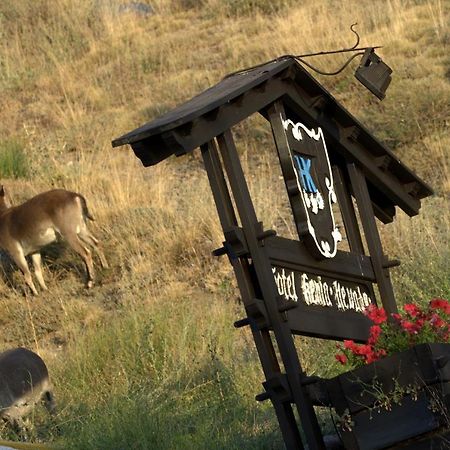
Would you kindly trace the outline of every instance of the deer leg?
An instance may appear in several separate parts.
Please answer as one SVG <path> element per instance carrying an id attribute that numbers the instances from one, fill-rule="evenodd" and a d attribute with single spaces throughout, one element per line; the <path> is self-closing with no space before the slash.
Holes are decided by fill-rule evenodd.
<path id="1" fill-rule="evenodd" d="M 22 272 L 24 276 L 25 281 L 32 291 L 34 295 L 39 295 L 33 282 L 31 273 L 29 269 L 28 264 L 25 258 L 22 248 L 18 246 L 14 251 L 10 251 L 11 256 L 19 268 Z"/>
<path id="2" fill-rule="evenodd" d="M 81 256 L 85 264 L 87 272 L 87 280 L 86 287 L 90 289 L 93 285 L 95 277 L 94 274 L 94 269 L 93 265 L 92 256 L 90 249 L 84 245 L 75 232 L 69 233 L 62 233 L 64 237 L 72 249 Z"/>
<path id="3" fill-rule="evenodd" d="M 56 404 L 53 393 L 49 390 L 48 390 L 43 394 L 43 398 L 44 404 L 48 412 L 52 416 L 56 414 Z"/>
<path id="4" fill-rule="evenodd" d="M 90 245 L 94 248 L 100 259 L 101 266 L 104 268 L 108 268 L 109 267 L 105 257 L 102 250 L 98 239 L 91 233 L 86 229 L 83 229 L 78 235 L 81 240 L 85 243 Z"/>
<path id="5" fill-rule="evenodd" d="M 31 255 L 31 256 L 34 268 L 34 271 L 39 284 L 43 290 L 48 290 L 48 289 L 43 278 L 41 262 L 41 257 L 40 253 L 35 253 Z"/>

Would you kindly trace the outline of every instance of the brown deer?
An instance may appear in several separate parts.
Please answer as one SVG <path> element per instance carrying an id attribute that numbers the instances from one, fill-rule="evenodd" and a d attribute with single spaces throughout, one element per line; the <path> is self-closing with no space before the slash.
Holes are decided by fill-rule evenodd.
<path id="1" fill-rule="evenodd" d="M 20 205 L 11 207 L 6 199 L 4 187 L 0 186 L 0 247 L 8 252 L 23 274 L 27 284 L 36 296 L 38 293 L 32 279 L 28 264 L 25 257 L 31 255 L 36 277 L 42 289 L 48 290 L 42 275 L 40 250 L 45 246 L 55 241 L 58 236 L 62 236 L 73 250 L 80 255 L 86 265 L 87 273 L 87 288 L 93 287 L 94 279 L 94 268 L 90 247 L 94 248 L 99 256 L 102 267 L 107 268 L 108 266 L 98 241 L 87 229 L 87 219 L 94 220 L 88 210 L 85 198 L 80 194 L 60 189 L 53 190 L 39 194 Z"/>
<path id="2" fill-rule="evenodd" d="M 47 368 L 43 360 L 36 353 L 24 348 L 15 348 L 4 352 L 0 354 L 0 418 L 8 422 L 13 426 L 22 431 L 24 430 L 23 418 L 38 402 L 43 401 L 50 414 L 54 414 L 56 408 Z"/>

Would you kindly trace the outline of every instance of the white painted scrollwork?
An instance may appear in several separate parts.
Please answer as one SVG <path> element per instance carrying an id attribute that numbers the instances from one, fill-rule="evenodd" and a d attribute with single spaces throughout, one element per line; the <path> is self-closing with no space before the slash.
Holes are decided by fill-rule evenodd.
<path id="1" fill-rule="evenodd" d="M 322 129 L 318 126 L 317 130 L 310 129 L 300 122 L 295 123 L 289 119 L 284 120 L 280 114 L 280 117 L 285 131 L 288 131 L 290 126 L 293 138 L 299 141 L 303 140 L 303 131 L 310 138 L 322 143 L 328 169 L 328 175 L 324 180 L 327 191 L 326 197 L 327 202 L 322 194 L 316 187 L 312 181 L 310 181 L 309 191 L 305 188 L 304 184 L 299 178 L 299 174 L 294 161 L 294 157 L 290 149 L 289 150 L 291 160 L 304 207 L 306 212 L 308 229 L 309 233 L 313 238 L 319 252 L 326 258 L 331 258 L 335 256 L 337 251 L 337 243 L 342 240 L 342 236 L 336 224 L 332 208 L 332 204 L 337 203 L 337 198 L 334 189 L 333 177 L 327 149 Z M 317 214 L 326 208 L 330 211 L 331 225 L 330 242 L 318 238 L 316 231 L 311 220 L 310 214 Z M 309 170 L 309 164 L 304 170 Z M 306 160 L 307 163 L 311 164 L 310 160 Z M 302 160 L 303 164 L 306 161 Z"/>

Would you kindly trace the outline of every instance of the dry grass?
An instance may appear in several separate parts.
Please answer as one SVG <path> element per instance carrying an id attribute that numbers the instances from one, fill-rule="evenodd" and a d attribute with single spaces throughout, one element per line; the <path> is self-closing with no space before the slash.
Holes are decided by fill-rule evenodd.
<path id="1" fill-rule="evenodd" d="M 51 290 L 35 300 L 23 297 L 20 276 L 13 274 L 13 286 L 0 280 L 2 333 L 1 348 L 22 344 L 38 350 L 48 359 L 62 408 L 60 419 L 66 434 L 75 438 L 81 425 L 91 437 L 107 426 L 111 440 L 102 447 L 83 441 L 84 448 L 120 448 L 114 429 L 125 414 L 136 422 L 137 404 L 145 397 L 146 406 L 157 410 L 148 416 L 165 432 L 173 426 L 169 408 L 186 408 L 177 440 L 168 442 L 146 422 L 138 425 L 156 434 L 135 434 L 165 448 L 205 448 L 207 440 L 216 439 L 220 448 L 272 446 L 264 440 L 277 428 L 271 411 L 252 402 L 262 376 L 248 334 L 232 331 L 231 324 L 241 313 L 232 271 L 226 260 L 213 259 L 209 253 L 223 240 L 206 177 L 196 155 L 143 169 L 129 149 L 112 150 L 109 141 L 174 107 L 221 79 L 225 74 L 287 53 L 295 54 L 353 46 L 350 24 L 357 21 L 363 45 L 383 45 L 381 53 L 395 73 L 386 99 L 380 104 L 354 80 L 349 70 L 334 78 L 319 79 L 358 118 L 436 189 L 436 198 L 425 203 L 421 217 L 409 219 L 403 216 L 383 232 L 389 255 L 405 259 L 405 269 L 398 269 L 395 278 L 399 298 L 423 301 L 433 295 L 448 295 L 448 222 L 449 164 L 450 62 L 446 48 L 450 42 L 448 2 L 437 0 L 346 1 L 323 0 L 306 2 L 233 0 L 160 0 L 152 2 L 154 15 L 117 14 L 121 0 L 60 0 L 18 0 L 0 4 L 0 136 L 0 148 L 8 142 L 20 142 L 27 159 L 26 177 L 2 179 L 16 203 L 55 185 L 83 192 L 96 218 L 96 233 L 101 236 L 112 268 L 99 273 L 99 285 L 89 293 L 82 288 L 82 263 L 60 246 L 48 250 L 45 272 Z M 235 130 L 259 218 L 285 236 L 294 236 L 285 194 L 276 170 L 269 128 L 260 118 L 253 118 Z M 311 374 L 335 371 L 331 355 L 313 343 L 313 352 L 305 348 L 304 362 Z M 218 416 L 223 426 L 219 431 L 201 416 L 210 406 L 220 411 L 220 398 L 228 411 Z M 331 70 L 343 63 L 341 56 L 316 61 L 317 66 Z M 37 428 L 37 439 L 57 438 L 55 428 Z M 143 354 L 139 370 L 133 351 L 143 350 L 157 344 L 151 356 Z M 113 403 L 116 413 L 108 424 L 100 417 Z M 153 323 L 152 340 L 145 333 L 149 317 Z M 187 416 L 195 418 L 194 431 L 185 424 Z M 155 408 L 162 398 L 169 399 L 165 407 Z M 196 378 L 199 363 L 203 379 Z M 234 358 L 242 353 L 246 356 L 235 363 Z"/>

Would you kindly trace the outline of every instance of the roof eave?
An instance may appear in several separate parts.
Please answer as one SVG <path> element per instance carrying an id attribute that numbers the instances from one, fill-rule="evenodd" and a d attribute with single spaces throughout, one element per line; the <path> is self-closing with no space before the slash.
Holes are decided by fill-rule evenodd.
<path id="1" fill-rule="evenodd" d="M 376 206 L 377 216 L 384 222 L 392 221 L 395 211 L 392 206 L 397 205 L 409 215 L 416 215 L 420 208 L 420 200 L 432 194 L 432 189 L 398 160 L 394 154 L 373 136 L 344 108 L 305 70 L 293 60 L 285 60 L 266 72 L 261 65 L 259 77 L 253 74 L 248 83 L 241 77 L 250 76 L 251 72 L 231 76 L 167 114 L 113 141 L 115 147 L 128 143 L 144 166 L 154 165 L 173 154 L 179 156 L 189 152 L 208 142 L 256 112 L 264 113 L 266 108 L 278 99 L 283 98 L 285 103 L 305 120 L 320 125 L 332 141 L 336 150 L 348 161 L 359 163 L 374 192 L 379 191 L 380 195 L 373 196 L 384 200 Z M 233 80 L 239 79 L 239 88 L 235 91 L 230 90 Z M 189 111 L 189 104 L 202 106 L 193 111 Z M 167 116 L 178 117 L 177 121 L 167 122 Z M 226 90 L 220 87 L 221 83 L 227 83 Z M 218 97 L 214 97 L 214 88 L 219 91 Z M 208 96 L 212 96 L 211 103 L 206 105 Z M 179 117 L 181 111 L 187 113 Z"/>

